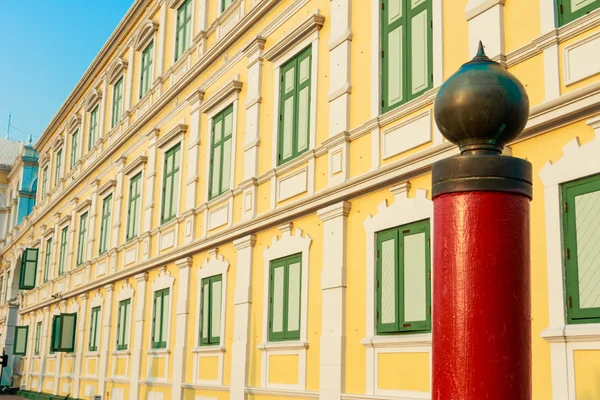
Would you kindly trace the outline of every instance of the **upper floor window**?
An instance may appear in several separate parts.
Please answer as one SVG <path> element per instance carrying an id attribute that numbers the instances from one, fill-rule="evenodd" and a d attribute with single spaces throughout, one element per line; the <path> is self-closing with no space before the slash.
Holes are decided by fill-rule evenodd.
<path id="1" fill-rule="evenodd" d="M 129 337 L 128 337 L 130 318 L 131 299 L 126 299 L 119 302 L 118 310 L 117 329 L 117 350 L 127 350 L 128 348 Z"/>
<path id="2" fill-rule="evenodd" d="M 36 248 L 26 248 L 21 257 L 21 267 L 19 285 L 19 289 L 25 290 L 34 289 L 36 282 L 37 270 L 38 256 L 39 250 Z"/>
<path id="3" fill-rule="evenodd" d="M 308 150 L 309 146 L 311 88 L 311 47 L 308 47 L 281 67 L 281 75 L 279 115 L 279 146 L 278 165 L 282 164 L 297 157 Z"/>
<path id="4" fill-rule="evenodd" d="M 61 232 L 61 240 L 59 254 L 58 276 L 61 276 L 64 272 L 65 262 L 67 247 L 67 243 L 68 227 L 64 227 Z"/>
<path id="5" fill-rule="evenodd" d="M 408 224 L 377 233 L 376 268 L 377 334 L 399 333 L 413 331 L 427 331 L 431 329 L 431 305 L 429 220 Z"/>
<path id="6" fill-rule="evenodd" d="M 15 326 L 14 344 L 13 351 L 13 355 L 20 355 L 25 356 L 27 348 L 28 332 L 29 326 Z"/>
<path id="7" fill-rule="evenodd" d="M 100 231 L 99 254 L 100 256 L 108 250 L 108 242 L 110 231 L 110 224 L 112 204 L 112 194 L 107 196 L 103 199 L 102 206 L 101 222 Z"/>
<path id="8" fill-rule="evenodd" d="M 302 268 L 302 254 L 297 254 L 292 256 L 286 257 L 272 261 L 270 266 L 269 311 L 269 341 L 298 340 L 300 336 Z"/>
<path id="9" fill-rule="evenodd" d="M 169 303 L 170 290 L 168 289 L 159 290 L 154 293 L 153 315 L 152 324 L 152 348 L 166 348 L 167 344 L 169 320 Z"/>
<path id="10" fill-rule="evenodd" d="M 120 120 L 122 111 L 123 91 L 123 76 L 121 76 L 113 86 L 113 96 L 112 111 L 111 124 L 111 128 L 115 126 Z"/>
<path id="11" fill-rule="evenodd" d="M 216 345 L 220 344 L 220 340 L 222 296 L 222 275 L 217 275 L 208 278 L 202 279 L 201 298 L 201 318 L 200 345 Z"/>
<path id="12" fill-rule="evenodd" d="M 587 14 L 596 9 L 600 7 L 600 0 L 557 0 L 558 4 L 558 20 L 560 26 L 564 25 L 582 16 Z"/>
<path id="13" fill-rule="evenodd" d="M 176 216 L 178 199 L 178 190 L 180 163 L 180 144 L 177 144 L 165 153 L 165 161 L 164 168 L 162 198 L 161 223 L 165 223 L 171 220 Z"/>
<path id="14" fill-rule="evenodd" d="M 71 147 L 70 164 L 70 168 L 73 169 L 77 161 L 78 157 L 78 137 L 79 131 L 75 130 L 73 134 L 71 136 Z"/>
<path id="15" fill-rule="evenodd" d="M 210 191 L 210 199 L 215 198 L 230 188 L 231 175 L 232 147 L 233 117 L 233 104 L 214 117 L 212 125 L 212 140 L 210 164 L 210 181 L 209 185 Z"/>
<path id="16" fill-rule="evenodd" d="M 235 0 L 222 0 L 221 5 L 221 12 L 225 11 Z"/>
<path id="17" fill-rule="evenodd" d="M 143 50 L 141 58 L 140 85 L 140 92 L 139 97 L 141 98 L 147 93 L 150 88 L 152 77 L 153 53 L 154 47 L 154 43 L 152 40 L 144 50 Z"/>
<path id="18" fill-rule="evenodd" d="M 34 355 L 39 355 L 40 353 L 40 346 L 42 331 L 42 321 L 38 321 L 36 325 L 35 339 L 34 348 Z"/>
<path id="19" fill-rule="evenodd" d="M 62 149 L 61 149 L 56 153 L 56 157 L 55 176 L 55 185 L 58 183 L 62 176 L 61 177 L 62 171 Z"/>
<path id="20" fill-rule="evenodd" d="M 48 166 L 45 166 L 42 173 L 42 194 L 41 196 L 43 199 L 46 195 L 48 190 Z"/>
<path id="21" fill-rule="evenodd" d="M 98 104 L 90 113 L 90 121 L 88 141 L 88 150 L 89 152 L 94 145 L 95 145 L 97 137 L 98 125 L 98 106 L 99 108 Z"/>
<path id="22" fill-rule="evenodd" d="M 141 206 L 141 179 L 142 173 L 140 172 L 131 178 L 129 189 L 129 200 L 127 218 L 127 227 L 126 240 L 129 240 L 135 237 L 139 234 L 139 230 Z"/>
<path id="23" fill-rule="evenodd" d="M 600 267 L 598 262 L 600 247 L 600 175 L 597 175 L 562 185 L 563 213 L 564 263 L 565 268 L 567 315 L 569 323 L 600 323 Z"/>
<path id="24" fill-rule="evenodd" d="M 181 6 L 177 10 L 176 33 L 175 56 L 175 60 L 176 62 L 179 58 L 188 48 L 191 36 L 191 30 L 192 0 L 185 0 Z"/>
<path id="25" fill-rule="evenodd" d="M 383 0 L 382 21 L 382 80 L 381 84 L 382 94 L 382 112 L 386 112 L 422 94 L 433 86 L 433 67 L 432 54 L 433 44 L 431 31 L 432 27 L 432 15 L 431 0 Z"/>
<path id="26" fill-rule="evenodd" d="M 77 264 L 78 266 L 84 263 L 86 258 L 85 250 L 86 248 L 87 224 L 88 217 L 88 213 L 86 212 L 80 216 L 79 232 L 78 236 L 77 253 Z"/>
<path id="27" fill-rule="evenodd" d="M 96 307 L 92 308 L 91 313 L 89 336 L 89 340 L 88 347 L 89 351 L 97 351 L 98 347 L 99 335 L 98 337 L 99 318 L 101 309 L 100 305 Z"/>
<path id="28" fill-rule="evenodd" d="M 43 282 L 45 283 L 48 281 L 51 261 L 52 239 L 51 238 L 46 241 L 45 255 L 44 268 L 44 273 Z"/>

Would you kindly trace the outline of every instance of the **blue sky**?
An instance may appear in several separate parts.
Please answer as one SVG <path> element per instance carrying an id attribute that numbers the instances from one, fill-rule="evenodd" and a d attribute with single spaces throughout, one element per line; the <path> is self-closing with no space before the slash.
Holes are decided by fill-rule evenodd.
<path id="1" fill-rule="evenodd" d="M 16 130 L 17 128 L 32 134 L 34 141 L 40 136 L 62 104 L 133 2 L 133 0 L 38 0 L 20 1 L 0 0 L 0 136 L 5 138 L 9 112 L 12 108 L 12 117 L 10 137 L 16 140 L 26 140 L 27 134 Z"/>

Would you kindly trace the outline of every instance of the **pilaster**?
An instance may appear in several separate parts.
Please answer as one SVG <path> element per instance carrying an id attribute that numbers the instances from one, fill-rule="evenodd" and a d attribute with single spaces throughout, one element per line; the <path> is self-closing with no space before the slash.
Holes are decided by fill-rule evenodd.
<path id="1" fill-rule="evenodd" d="M 99 360 L 98 383 L 98 393 L 102 394 L 105 393 L 106 380 L 108 369 L 108 360 L 110 349 L 110 338 L 112 315 L 113 294 L 115 286 L 114 284 L 109 284 L 104 286 L 105 304 L 103 308 L 102 329 L 100 357 Z"/>
<path id="2" fill-rule="evenodd" d="M 158 40 L 158 44 L 157 48 L 158 52 L 156 63 L 155 73 L 156 77 L 160 77 L 164 74 L 165 47 L 165 43 L 167 39 L 167 9 L 168 11 L 167 1 L 163 1 L 160 10 L 160 20 L 159 25 Z"/>
<path id="3" fill-rule="evenodd" d="M 149 145 L 148 149 L 147 172 L 144 185 L 145 193 L 143 197 L 143 207 L 144 217 L 142 222 L 143 224 L 141 232 L 143 234 L 150 232 L 153 226 L 154 205 L 154 193 L 156 182 L 156 177 L 157 151 L 156 144 L 160 130 L 156 128 L 150 131 L 147 135 Z M 151 255 L 152 250 L 149 245 L 150 240 L 148 238 L 144 239 L 149 242 L 145 248 L 149 250 L 142 252 L 142 259 L 148 259 Z"/>
<path id="4" fill-rule="evenodd" d="M 97 179 L 92 182 L 92 190 L 93 188 L 89 217 L 89 224 L 87 234 L 87 248 L 86 246 L 87 255 L 86 260 L 92 260 L 94 257 L 93 251 L 96 234 L 96 224 L 98 209 L 98 190 L 100 181 Z"/>
<path id="5" fill-rule="evenodd" d="M 466 19 L 468 22 L 469 42 L 469 56 L 472 57 L 476 56 L 479 41 L 482 41 L 485 46 L 485 51 L 489 58 L 494 58 L 499 57 L 502 61 L 505 56 L 505 44 L 504 39 L 505 35 L 504 20 L 504 5 L 506 0 L 469 0 L 466 10 Z"/>
<path id="6" fill-rule="evenodd" d="M 88 294 L 86 293 L 79 296 L 79 304 L 78 327 L 76 342 L 76 354 L 73 377 L 73 388 L 72 392 L 76 398 L 79 397 L 80 383 L 82 372 L 82 364 L 85 347 L 85 336 L 87 320 L 87 308 Z"/>
<path id="7" fill-rule="evenodd" d="M 233 242 L 238 254 L 236 277 L 236 286 L 234 294 L 234 336 L 232 348 L 230 395 L 231 399 L 243 400 L 247 398 L 245 390 L 247 383 L 249 369 L 250 343 L 250 317 L 252 302 L 252 290 L 251 283 L 252 279 L 253 257 L 254 248 L 256 241 L 256 235 L 248 235 Z"/>
<path id="8" fill-rule="evenodd" d="M 319 210 L 317 213 L 323 222 L 324 245 L 323 250 L 323 268 L 321 277 L 322 301 L 322 323 L 320 347 L 320 399 L 339 400 L 344 390 L 345 384 L 345 376 L 346 304 L 347 271 L 346 264 L 347 238 L 347 217 L 350 211 L 351 203 L 344 201 Z"/>
<path id="9" fill-rule="evenodd" d="M 179 269 L 176 310 L 176 317 L 175 344 L 173 358 L 173 369 L 171 387 L 172 389 L 171 400 L 181 400 L 183 394 L 182 385 L 186 370 L 185 365 L 187 350 L 187 339 L 189 312 L 190 282 L 190 272 L 192 265 L 192 258 L 188 257 L 176 261 L 175 263 Z"/>
<path id="10" fill-rule="evenodd" d="M 105 121 L 107 113 L 106 112 L 107 104 L 107 100 L 108 82 L 105 74 L 102 81 L 102 96 L 100 100 L 100 107 L 99 114 L 100 112 L 99 118 L 97 140 L 103 138 L 105 133 Z M 102 143 L 102 151 L 106 143 L 108 142 L 103 140 Z M 66 165 L 66 162 L 63 163 Z"/>
<path id="11" fill-rule="evenodd" d="M 127 77 L 127 81 L 125 95 L 125 112 L 128 113 L 130 109 L 131 111 L 132 99 L 134 96 L 133 90 L 134 70 L 135 50 L 133 44 L 131 44 L 128 50 L 128 58 Z"/>
<path id="12" fill-rule="evenodd" d="M 204 98 L 204 92 L 198 90 L 189 98 L 191 111 L 190 123 L 189 140 L 187 147 L 187 152 L 188 176 L 186 179 L 186 200 L 182 215 L 185 219 L 184 238 L 184 244 L 192 242 L 195 238 L 195 225 L 196 217 L 194 211 L 197 201 L 198 185 L 199 179 L 198 170 L 199 172 L 200 142 L 201 144 L 200 133 L 201 115 L 200 106 Z"/>
<path id="13" fill-rule="evenodd" d="M 137 282 L 137 285 L 134 318 L 134 333 L 132 347 L 132 365 L 130 379 L 130 400 L 137 400 L 139 397 L 139 383 L 141 375 L 141 364 L 143 348 L 142 347 L 144 330 L 144 326 L 146 302 L 146 296 L 147 282 L 149 278 L 148 273 L 145 272 L 134 276 Z"/>
<path id="14" fill-rule="evenodd" d="M 76 226 L 78 221 L 76 217 L 76 210 L 79 198 L 73 198 L 71 201 L 71 208 L 72 206 L 71 215 L 71 221 L 69 225 L 68 232 L 67 253 L 65 263 L 65 272 L 72 270 L 75 239 L 75 234 Z"/>
<path id="15" fill-rule="evenodd" d="M 44 376 L 47 354 L 49 347 L 49 337 L 51 328 L 50 319 L 50 311 L 49 307 L 44 307 L 42 311 L 42 336 L 40 346 L 40 366 L 38 378 L 38 384 L 37 391 L 42 393 Z"/>
<path id="16" fill-rule="evenodd" d="M 126 163 L 126 157 L 122 157 L 117 160 L 118 167 L 115 192 L 113 214 L 113 226 L 112 224 L 113 233 L 110 237 L 111 244 L 110 249 L 114 249 L 119 246 L 121 233 L 121 213 L 123 197 L 124 174 L 123 170 Z M 116 254 L 111 252 L 109 265 L 112 272 L 116 271 Z"/>
<path id="17" fill-rule="evenodd" d="M 53 385 L 52 394 L 58 395 L 59 391 L 60 376 L 60 372 L 65 353 L 61 352 L 55 352 L 56 359 L 55 360 L 54 377 L 54 381 Z M 62 300 L 59 304 L 59 313 L 66 313 L 67 300 Z"/>

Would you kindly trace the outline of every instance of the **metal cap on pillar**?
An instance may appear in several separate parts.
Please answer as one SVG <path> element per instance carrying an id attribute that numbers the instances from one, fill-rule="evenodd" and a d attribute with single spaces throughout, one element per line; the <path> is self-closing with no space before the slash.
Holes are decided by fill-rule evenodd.
<path id="1" fill-rule="evenodd" d="M 501 155 L 504 146 L 519 136 L 527 123 L 529 112 L 529 100 L 523 85 L 501 65 L 488 59 L 480 42 L 476 57 L 461 67 L 439 90 L 435 104 L 435 120 L 442 134 L 459 148 L 462 154 L 436 162 L 432 169 L 434 213 L 433 242 L 433 371 L 432 400 L 481 400 L 531 399 L 531 328 L 529 207 L 532 196 L 532 166 L 527 160 Z"/>

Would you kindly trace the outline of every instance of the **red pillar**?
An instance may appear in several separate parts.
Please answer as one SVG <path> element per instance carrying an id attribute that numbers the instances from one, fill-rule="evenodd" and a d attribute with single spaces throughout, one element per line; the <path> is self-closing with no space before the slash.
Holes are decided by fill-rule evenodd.
<path id="1" fill-rule="evenodd" d="M 529 250 L 529 198 L 521 194 L 486 191 L 474 191 L 440 195 L 434 199 L 434 289 L 433 329 L 434 347 L 433 372 L 434 388 L 433 399 L 446 400 L 488 400 L 531 399 L 530 255 Z"/>

